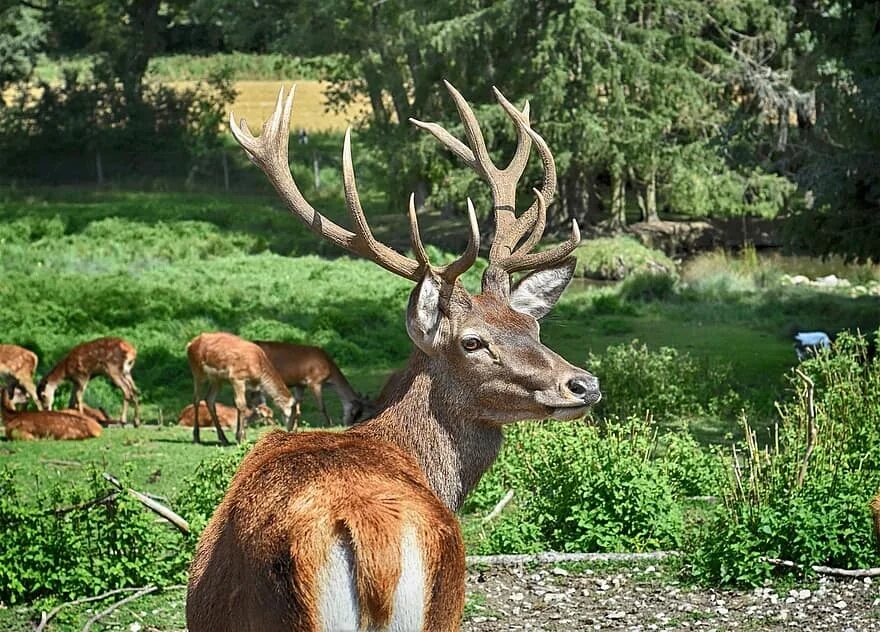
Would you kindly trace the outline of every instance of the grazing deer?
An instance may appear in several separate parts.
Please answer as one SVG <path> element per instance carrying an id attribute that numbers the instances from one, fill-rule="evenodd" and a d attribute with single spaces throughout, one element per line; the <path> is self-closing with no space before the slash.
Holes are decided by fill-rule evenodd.
<path id="1" fill-rule="evenodd" d="M 355 391 L 328 353 L 319 347 L 282 342 L 258 340 L 254 341 L 266 354 L 288 387 L 292 387 L 295 401 L 294 416 L 298 423 L 301 413 L 301 403 L 303 399 L 303 388 L 308 387 L 313 394 L 321 412 L 330 426 L 334 423 L 327 411 L 323 398 L 322 388 L 325 383 L 330 384 L 336 391 L 343 406 L 343 425 L 350 425 L 372 414 L 373 407 L 369 399 Z"/>
<path id="2" fill-rule="evenodd" d="M 8 388 L 13 389 L 19 385 L 23 388 L 34 402 L 39 410 L 43 409 L 34 382 L 34 376 L 38 362 L 37 355 L 31 351 L 17 345 L 3 344 L 0 347 L 0 379 L 9 381 Z"/>
<path id="3" fill-rule="evenodd" d="M 197 416 L 195 407 L 191 404 L 186 406 L 181 412 L 178 418 L 178 425 L 186 427 L 192 427 L 198 418 L 199 427 L 209 427 L 213 422 L 208 405 L 204 402 L 200 402 Z M 237 421 L 238 409 L 219 403 L 214 403 L 221 427 L 228 429 L 234 427 Z M 249 424 L 255 417 L 272 422 L 274 419 L 274 413 L 268 406 L 261 404 L 254 407 L 252 417 L 248 420 Z"/>
<path id="4" fill-rule="evenodd" d="M 352 167 L 349 133 L 345 137 L 342 164 L 346 203 L 356 231 L 351 233 L 319 213 L 301 196 L 288 167 L 288 134 L 293 92 L 279 103 L 258 138 L 231 119 L 232 132 L 249 156 L 266 174 L 293 214 L 320 236 L 415 283 L 407 308 L 406 329 L 414 345 L 406 368 L 390 383 L 384 407 L 376 416 L 343 432 L 269 433 L 246 456 L 200 540 L 188 580 L 187 621 L 190 632 L 233 630 L 298 631 L 364 630 L 451 631 L 459 629 L 464 601 L 464 550 L 460 528 L 453 514 L 495 459 L 502 443 L 502 426 L 524 419 L 578 419 L 601 397 L 596 378 L 566 361 L 539 342 L 539 319 L 549 312 L 570 280 L 575 264 L 569 256 L 581 239 L 575 224 L 570 239 L 555 248 L 534 253 L 546 223 L 546 202 L 555 193 L 555 164 L 546 143 L 528 126 L 528 109 L 520 112 L 496 91 L 497 99 L 517 128 L 518 146 L 509 167 L 500 170 L 492 164 L 474 113 L 460 94 L 447 84 L 463 121 L 469 147 L 435 124 L 419 123 L 481 175 L 492 187 L 496 230 L 480 294 L 471 296 L 457 280 L 477 259 L 480 232 L 469 200 L 470 240 L 464 256 L 443 267 L 431 265 L 421 241 L 412 196 L 409 211 L 413 260 L 374 240 L 361 207 Z M 526 165 L 533 142 L 544 164 L 543 184 L 530 208 L 515 216 L 515 187 Z M 529 270 L 529 274 L 512 284 L 511 274 Z"/>
<path id="5" fill-rule="evenodd" d="M 136 348 L 126 340 L 115 337 L 105 337 L 77 345 L 64 356 L 39 383 L 37 391 L 43 406 L 48 410 L 52 409 L 56 389 L 61 382 L 67 380 L 73 384 L 73 390 L 68 407 L 77 409 L 80 413 L 84 413 L 83 395 L 92 376 L 99 374 L 106 375 L 114 385 L 122 391 L 123 401 L 121 416 L 121 424 L 126 425 L 129 402 L 134 404 L 134 426 L 140 426 L 138 391 L 131 375 L 131 371 L 137 356 Z"/>
<path id="6" fill-rule="evenodd" d="M 282 412 L 284 422 L 290 431 L 294 400 L 283 381 L 262 350 L 254 344 L 230 333 L 202 333 L 187 344 L 187 355 L 194 382 L 193 404 L 195 412 L 193 427 L 193 442 L 200 443 L 198 404 L 204 399 L 210 412 L 220 443 L 229 445 L 221 427 L 215 404 L 217 395 L 223 382 L 229 382 L 233 389 L 236 411 L 236 440 L 240 443 L 245 439 L 247 419 L 251 414 L 246 401 L 246 389 L 263 390 L 271 397 Z M 202 389 L 207 382 L 208 387 L 204 397 Z"/>
<path id="7" fill-rule="evenodd" d="M 34 412 L 29 411 L 19 412 L 15 411 L 15 405 L 27 399 L 14 397 L 11 399 L 7 390 L 3 389 L 0 395 L 6 440 L 27 440 L 44 439 L 77 440 L 100 437 L 102 430 L 100 424 L 92 418 L 81 415 L 46 410 Z"/>

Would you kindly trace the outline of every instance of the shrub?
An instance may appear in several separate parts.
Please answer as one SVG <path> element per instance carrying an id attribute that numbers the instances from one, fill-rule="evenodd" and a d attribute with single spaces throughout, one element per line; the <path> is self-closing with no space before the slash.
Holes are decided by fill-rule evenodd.
<path id="1" fill-rule="evenodd" d="M 227 491 L 231 480 L 242 460 L 253 445 L 245 442 L 232 451 L 220 451 L 215 455 L 201 461 L 192 474 L 184 479 L 182 489 L 175 502 L 175 506 L 179 512 L 189 520 L 191 529 L 196 533 L 200 533 Z"/>
<path id="2" fill-rule="evenodd" d="M 737 411 L 742 401 L 731 387 L 730 368 L 714 365 L 710 367 L 673 348 L 663 347 L 650 351 L 646 345 L 634 340 L 629 344 L 613 345 L 608 347 L 603 354 L 590 354 L 586 364 L 599 377 L 604 397 L 595 410 L 597 414 L 611 418 L 642 417 L 649 411 L 657 421 L 679 421 L 706 415 L 728 414 Z"/>
<path id="3" fill-rule="evenodd" d="M 649 272 L 641 271 L 627 277 L 620 286 L 620 295 L 625 299 L 631 301 L 664 301 L 669 299 L 674 295 L 677 281 L 672 275 L 662 272 Z"/>
<path id="4" fill-rule="evenodd" d="M 680 540 L 683 523 L 681 507 L 675 498 L 674 487 L 662 462 L 653 458 L 656 445 L 654 428 L 645 421 L 632 419 L 622 424 L 594 426 L 575 423 L 548 422 L 522 425 L 512 429 L 501 457 L 475 494 L 475 501 L 497 501 L 505 488 L 516 489 L 516 509 L 492 526 L 480 544 L 481 551 L 518 552 L 546 549 L 569 551 L 631 551 L 675 547 Z"/>
<path id="5" fill-rule="evenodd" d="M 55 486 L 26 496 L 15 486 L 11 470 L 0 470 L 0 603 L 18 603 L 46 596 L 63 599 L 75 596 L 95 595 L 112 588 L 149 584 L 165 585 L 184 581 L 194 540 L 184 536 L 164 523 L 157 523 L 154 515 L 127 494 L 121 493 L 104 502 L 87 505 L 90 501 L 106 497 L 110 488 L 94 470 L 88 484 Z"/>
<path id="6" fill-rule="evenodd" d="M 876 566 L 877 558 L 868 503 L 880 486 L 880 362 L 864 363 L 865 340 L 845 335 L 838 339 L 835 350 L 801 364 L 805 377 L 790 376 L 797 394 L 779 407 L 779 431 L 771 446 L 759 447 L 754 430 L 745 426 L 746 448 L 735 456 L 737 465 L 724 493 L 724 503 L 711 515 L 691 557 L 695 576 L 716 583 L 758 585 L 778 570 L 758 558 L 764 556 L 787 559 L 806 567 L 816 564 L 847 568 Z M 807 379 L 816 385 L 813 394 Z"/>
<path id="7" fill-rule="evenodd" d="M 614 280 L 621 280 L 633 273 L 641 271 L 660 272 L 671 275 L 675 275 L 675 263 L 661 251 L 650 249 L 631 237 L 620 237 L 592 239 L 575 250 L 574 254 L 577 258 L 576 275 L 595 279 Z"/>

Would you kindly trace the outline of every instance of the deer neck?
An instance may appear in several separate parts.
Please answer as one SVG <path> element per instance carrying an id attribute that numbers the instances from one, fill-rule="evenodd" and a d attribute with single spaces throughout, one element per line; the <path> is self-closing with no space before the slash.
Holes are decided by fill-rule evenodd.
<path id="1" fill-rule="evenodd" d="M 274 370 L 264 366 L 261 371 L 260 376 L 260 385 L 262 390 L 272 398 L 276 405 L 283 408 L 287 404 L 290 397 L 289 393 Z"/>
<path id="2" fill-rule="evenodd" d="M 474 412 L 456 407 L 456 394 L 441 381 L 434 379 L 429 371 L 427 357 L 416 349 L 407 368 L 397 379 L 395 388 L 386 401 L 386 407 L 375 417 L 353 428 L 350 432 L 390 442 L 407 452 L 418 462 L 432 490 L 446 506 L 454 511 L 460 508 L 465 498 L 496 459 L 503 440 L 501 429 L 480 420 Z"/>

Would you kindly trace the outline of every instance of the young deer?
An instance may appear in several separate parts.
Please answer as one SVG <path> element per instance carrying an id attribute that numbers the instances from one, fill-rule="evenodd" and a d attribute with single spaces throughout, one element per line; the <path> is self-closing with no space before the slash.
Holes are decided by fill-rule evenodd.
<path id="1" fill-rule="evenodd" d="M 178 418 L 178 425 L 192 428 L 198 418 L 199 427 L 209 427 L 214 423 L 206 402 L 200 402 L 198 408 L 198 416 L 195 407 L 191 404 L 186 406 L 181 412 Z M 221 427 L 229 429 L 236 425 L 238 412 L 236 408 L 228 406 L 218 402 L 215 406 Z M 249 424 L 255 416 L 263 420 L 274 421 L 274 414 L 272 409 L 263 404 L 253 407 L 253 413 L 248 420 Z"/>
<path id="2" fill-rule="evenodd" d="M 502 426 L 515 421 L 553 417 L 570 421 L 581 417 L 600 397 L 597 378 L 565 361 L 540 342 L 538 320 L 550 311 L 571 278 L 575 263 L 569 256 L 581 238 L 575 225 L 569 240 L 551 250 L 532 252 L 544 232 L 547 202 L 555 191 L 555 165 L 545 142 L 529 127 L 527 109 L 520 113 L 496 90 L 497 99 L 517 128 L 518 146 L 510 165 L 502 170 L 492 164 L 474 113 L 460 94 L 447 84 L 464 123 L 469 147 L 435 124 L 419 123 L 481 175 L 491 185 L 496 229 L 480 294 L 471 296 L 457 280 L 477 259 L 480 232 L 469 200 L 470 240 L 464 256 L 445 266 L 431 266 L 421 241 L 412 197 L 409 213 L 413 260 L 374 240 L 363 214 L 353 173 L 348 133 L 342 150 L 345 197 L 356 232 L 349 232 L 317 212 L 301 195 L 288 168 L 288 132 L 293 93 L 280 101 L 258 139 L 231 120 L 232 132 L 252 160 L 264 171 L 293 214 L 320 236 L 416 283 L 407 308 L 406 327 L 414 346 L 407 366 L 390 384 L 384 408 L 372 418 L 344 432 L 270 433 L 246 456 L 200 540 L 188 580 L 187 621 L 190 632 L 234 630 L 296 631 L 367 630 L 411 630 L 447 632 L 459 629 L 464 602 L 464 550 L 460 528 L 453 513 L 495 459 L 502 442 Z M 544 165 L 543 185 L 529 209 L 515 216 L 515 190 L 534 142 Z M 511 274 L 528 270 L 532 272 L 513 284 Z"/>
<path id="3" fill-rule="evenodd" d="M 51 411 L 26 412 L 19 412 L 15 411 L 15 405 L 27 400 L 23 398 L 11 397 L 5 388 L 0 395 L 5 434 L 7 440 L 27 440 L 44 439 L 77 440 L 100 437 L 102 430 L 100 424 L 92 418 L 74 413 L 55 412 Z"/>
<path id="4" fill-rule="evenodd" d="M 295 401 L 294 416 L 298 423 L 300 417 L 304 386 L 308 387 L 316 399 L 319 409 L 329 424 L 334 424 L 326 409 L 323 399 L 322 388 L 325 383 L 331 385 L 338 395 L 343 406 L 343 425 L 350 425 L 373 413 L 373 407 L 369 399 L 355 392 L 348 381 L 328 353 L 319 347 L 282 342 L 258 340 L 254 341 L 266 354 L 288 387 L 292 387 Z"/>
<path id="5" fill-rule="evenodd" d="M 121 422 L 125 426 L 129 402 L 134 404 L 134 426 L 140 426 L 138 390 L 132 378 L 131 371 L 137 356 L 136 348 L 125 339 L 114 337 L 105 337 L 77 345 L 64 356 L 39 383 L 37 391 L 43 406 L 48 410 L 52 409 L 55 391 L 60 383 L 66 380 L 71 382 L 74 388 L 68 407 L 77 409 L 80 413 L 84 413 L 83 395 L 92 376 L 100 374 L 106 375 L 114 385 L 122 391 L 123 399 Z"/>
<path id="6" fill-rule="evenodd" d="M 9 382 L 8 387 L 10 391 L 20 385 L 34 402 L 39 410 L 42 410 L 42 405 L 38 396 L 34 382 L 34 376 L 38 362 L 37 355 L 29 350 L 16 345 L 2 344 L 0 348 L 0 380 L 5 380 Z"/>
<path id="7" fill-rule="evenodd" d="M 230 333 L 202 333 L 187 344 L 187 355 L 194 382 L 193 405 L 196 413 L 193 425 L 193 442 L 200 442 L 198 406 L 202 399 L 207 403 L 220 443 L 227 445 L 228 441 L 221 427 L 215 405 L 216 397 L 223 382 L 229 382 L 233 389 L 236 412 L 236 439 L 240 444 L 245 438 L 247 421 L 251 414 L 246 401 L 246 389 L 263 390 L 271 397 L 282 412 L 284 422 L 290 430 L 294 400 L 283 381 L 262 350 L 254 344 Z M 204 397 L 202 389 L 207 382 L 208 387 Z"/>

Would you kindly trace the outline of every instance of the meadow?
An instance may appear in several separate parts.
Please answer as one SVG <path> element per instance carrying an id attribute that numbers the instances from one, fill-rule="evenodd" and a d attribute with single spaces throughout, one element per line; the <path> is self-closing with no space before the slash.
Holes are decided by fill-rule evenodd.
<path id="1" fill-rule="evenodd" d="M 376 395 L 388 374 L 405 362 L 411 346 L 402 323 L 410 284 L 367 262 L 339 255 L 288 215 L 268 192 L 227 193 L 169 190 L 144 191 L 6 187 L 0 190 L 0 330 L 3 342 L 21 344 L 39 353 L 41 375 L 74 344 L 99 336 L 118 335 L 130 340 L 140 351 L 133 375 L 141 391 L 143 428 L 111 428 L 93 442 L 0 443 L 7 534 L 0 533 L 0 561 L 74 567 L 79 554 L 95 560 L 123 559 L 116 565 L 100 563 L 80 573 L 55 572 L 6 593 L 8 609 L 0 608 L 0 628 L 27 630 L 37 611 L 69 598 L 149 582 L 171 587 L 185 582 L 185 565 L 194 541 L 172 533 L 133 502 L 105 515 L 102 508 L 53 520 L 55 539 L 29 531 L 38 517 L 102 494 L 101 472 L 112 472 L 134 488 L 160 496 L 199 528 L 205 522 L 243 452 L 218 447 L 209 429 L 205 446 L 192 446 L 189 431 L 174 426 L 178 411 L 191 401 L 191 380 L 184 352 L 187 341 L 203 331 L 231 331 L 247 338 L 265 338 L 319 345 L 327 349 L 358 391 Z M 799 329 L 877 331 L 878 296 L 786 284 L 784 261 L 762 258 L 748 250 L 739 254 L 709 253 L 665 275 L 633 274 L 621 283 L 598 283 L 578 278 L 542 326 L 542 340 L 570 361 L 598 374 L 606 397 L 590 424 L 527 424 L 514 431 L 500 462 L 473 496 L 462 516 L 470 552 L 514 551 L 550 547 L 572 550 L 650 550 L 679 544 L 694 508 L 680 504 L 686 496 L 719 492 L 718 447 L 742 440 L 744 415 L 764 445 L 772 442 L 771 429 L 780 422 L 775 403 L 794 397 L 792 333 Z M 589 513 L 605 535 L 596 539 L 595 530 L 545 531 L 537 518 L 573 504 L 556 496 L 565 480 L 528 478 L 538 456 L 546 470 L 599 485 L 565 492 L 613 498 L 634 512 L 624 516 Z M 183 592 L 173 589 L 147 597 L 119 615 L 159 629 L 181 628 Z M 381 195 L 366 193 L 365 205 L 378 237 L 400 244 L 401 217 Z M 550 504 L 536 507 L 519 496 L 495 527 L 480 520 L 508 488 L 541 489 Z M 335 219 L 345 224 L 335 166 L 327 164 L 322 189 L 305 191 Z M 100 377 L 91 383 L 85 401 L 118 414 L 121 396 Z M 582 245 L 583 265 L 625 251 L 626 242 Z M 837 265 L 833 270 L 857 283 L 876 282 L 877 268 Z M 88 605 L 64 613 L 49 630 L 83 625 Z M 426 219 L 427 228 L 442 236 L 460 230 L 457 221 Z M 308 395 L 304 407 L 305 426 L 319 427 L 324 423 Z M 470 291 L 478 289 L 482 262 L 463 279 Z M 613 523 L 644 523 L 643 532 L 614 531 Z M 628 492 L 600 486 L 619 479 L 634 481 Z M 32 548 L 39 538 L 66 543 L 61 549 Z M 338 134 L 318 136 L 318 146 L 333 146 Z M 339 419 L 340 403 L 329 395 L 330 414 Z M 637 507 L 620 502 L 620 493 L 641 499 Z M 438 262 L 451 255 L 432 247 L 431 256 Z M 306 181 L 307 162 L 293 165 Z M 558 524 L 572 524 L 572 518 L 558 515 Z M 220 400 L 231 404 L 231 393 L 225 389 Z M 652 455 L 650 468 L 637 454 Z M 599 470 L 608 477 L 581 476 Z M 111 547 L 107 538 L 129 543 Z M 659 513 L 669 520 L 650 522 Z"/>

